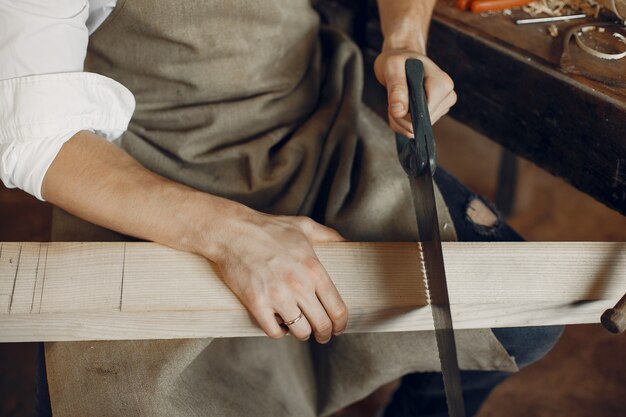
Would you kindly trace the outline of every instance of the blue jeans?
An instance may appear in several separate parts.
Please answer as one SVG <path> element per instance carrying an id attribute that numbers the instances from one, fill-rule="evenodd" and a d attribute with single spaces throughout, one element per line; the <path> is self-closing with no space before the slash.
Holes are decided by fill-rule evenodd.
<path id="1" fill-rule="evenodd" d="M 384 417 L 443 417 L 448 415 L 442 377 L 441 373 L 429 372 L 409 374 L 403 377 L 401 384 L 384 413 Z M 523 241 L 521 237 L 504 222 L 498 221 L 495 226 L 489 227 L 473 224 L 466 214 L 467 204 L 477 197 L 498 214 L 494 207 L 487 201 L 471 192 L 445 171 L 438 169 L 435 178 L 445 200 L 455 225 L 459 241 L 473 242 L 478 241 Z M 564 326 L 547 326 L 543 327 L 527 327 L 492 329 L 495 335 L 510 355 L 514 356 L 519 367 L 524 367 L 540 359 L 552 348 L 562 333 Z M 510 376 L 509 372 L 485 371 L 461 371 L 461 379 L 467 416 L 474 416 L 493 388 Z"/>

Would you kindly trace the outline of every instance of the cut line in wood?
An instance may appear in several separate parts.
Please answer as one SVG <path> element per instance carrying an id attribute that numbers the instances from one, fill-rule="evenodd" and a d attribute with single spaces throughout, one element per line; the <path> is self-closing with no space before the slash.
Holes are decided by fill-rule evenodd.
<path id="1" fill-rule="evenodd" d="M 151 339 L 260 336 L 264 334 L 220 278 L 217 267 L 202 257 L 151 243 L 6 243 L 0 243 L 0 342 Z M 454 243 L 442 244 L 455 329 L 506 327 L 599 322 L 602 311 L 613 306 L 626 292 L 626 243 L 555 243 Z M 432 330 L 433 325 L 420 266 L 421 254 L 415 243 L 341 243 L 318 244 L 314 249 L 348 306 L 350 314 L 347 332 L 378 332 Z"/>

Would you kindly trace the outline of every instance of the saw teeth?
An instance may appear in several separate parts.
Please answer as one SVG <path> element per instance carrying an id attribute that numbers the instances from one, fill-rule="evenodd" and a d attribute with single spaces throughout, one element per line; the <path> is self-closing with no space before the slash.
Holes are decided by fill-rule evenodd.
<path id="1" fill-rule="evenodd" d="M 425 262 L 424 263 L 423 248 L 421 242 L 418 242 L 418 246 L 420 253 L 420 265 L 422 273 L 424 284 L 426 300 L 429 306 L 431 303 L 431 298 L 427 277 Z"/>

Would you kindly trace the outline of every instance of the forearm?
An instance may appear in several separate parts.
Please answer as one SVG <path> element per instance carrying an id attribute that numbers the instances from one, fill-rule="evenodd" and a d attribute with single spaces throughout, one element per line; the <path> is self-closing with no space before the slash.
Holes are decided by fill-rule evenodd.
<path id="1" fill-rule="evenodd" d="M 200 253 L 208 257 L 214 257 L 219 249 L 218 239 L 221 232 L 219 228 L 223 221 L 218 221 L 219 214 L 248 209 L 241 205 L 231 201 L 199 192 L 153 173 L 145 168 L 121 149 L 90 132 L 84 131 L 78 133 L 64 145 L 46 174 L 42 189 L 43 195 L 46 200 L 85 220 L 119 232 L 140 238 L 157 242 L 183 250 Z"/>
<path id="2" fill-rule="evenodd" d="M 303 319 L 289 327 L 290 333 L 301 340 L 306 340 L 312 332 L 321 344 L 331 339 L 331 333 L 340 334 L 347 324 L 347 309 L 330 278 L 319 262 L 311 245 L 311 241 L 337 241 L 342 239 L 338 233 L 303 217 L 273 216 L 257 212 L 238 203 L 197 191 L 152 173 L 119 148 L 94 134 L 82 131 L 64 144 L 45 176 L 42 193 L 47 200 L 81 218 L 119 232 L 200 254 L 216 262 L 226 283 L 248 309 L 267 334 L 276 338 L 284 336 L 286 330 L 277 323 L 276 314 L 286 321 L 299 317 Z"/>
<path id="3" fill-rule="evenodd" d="M 436 0 L 378 0 L 378 4 L 382 30 L 384 37 L 384 43 L 383 50 L 388 49 L 407 49 L 419 52 L 425 54 L 426 50 L 426 43 L 430 20 Z"/>

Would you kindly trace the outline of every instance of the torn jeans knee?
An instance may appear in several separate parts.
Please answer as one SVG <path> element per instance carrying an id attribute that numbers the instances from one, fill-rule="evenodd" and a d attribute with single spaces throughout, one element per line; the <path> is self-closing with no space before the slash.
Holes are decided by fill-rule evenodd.
<path id="1" fill-rule="evenodd" d="M 465 219 L 472 227 L 475 232 L 483 236 L 497 236 L 503 224 L 502 219 L 500 214 L 493 204 L 481 196 L 480 195 L 472 194 L 468 199 L 465 210 Z"/>

